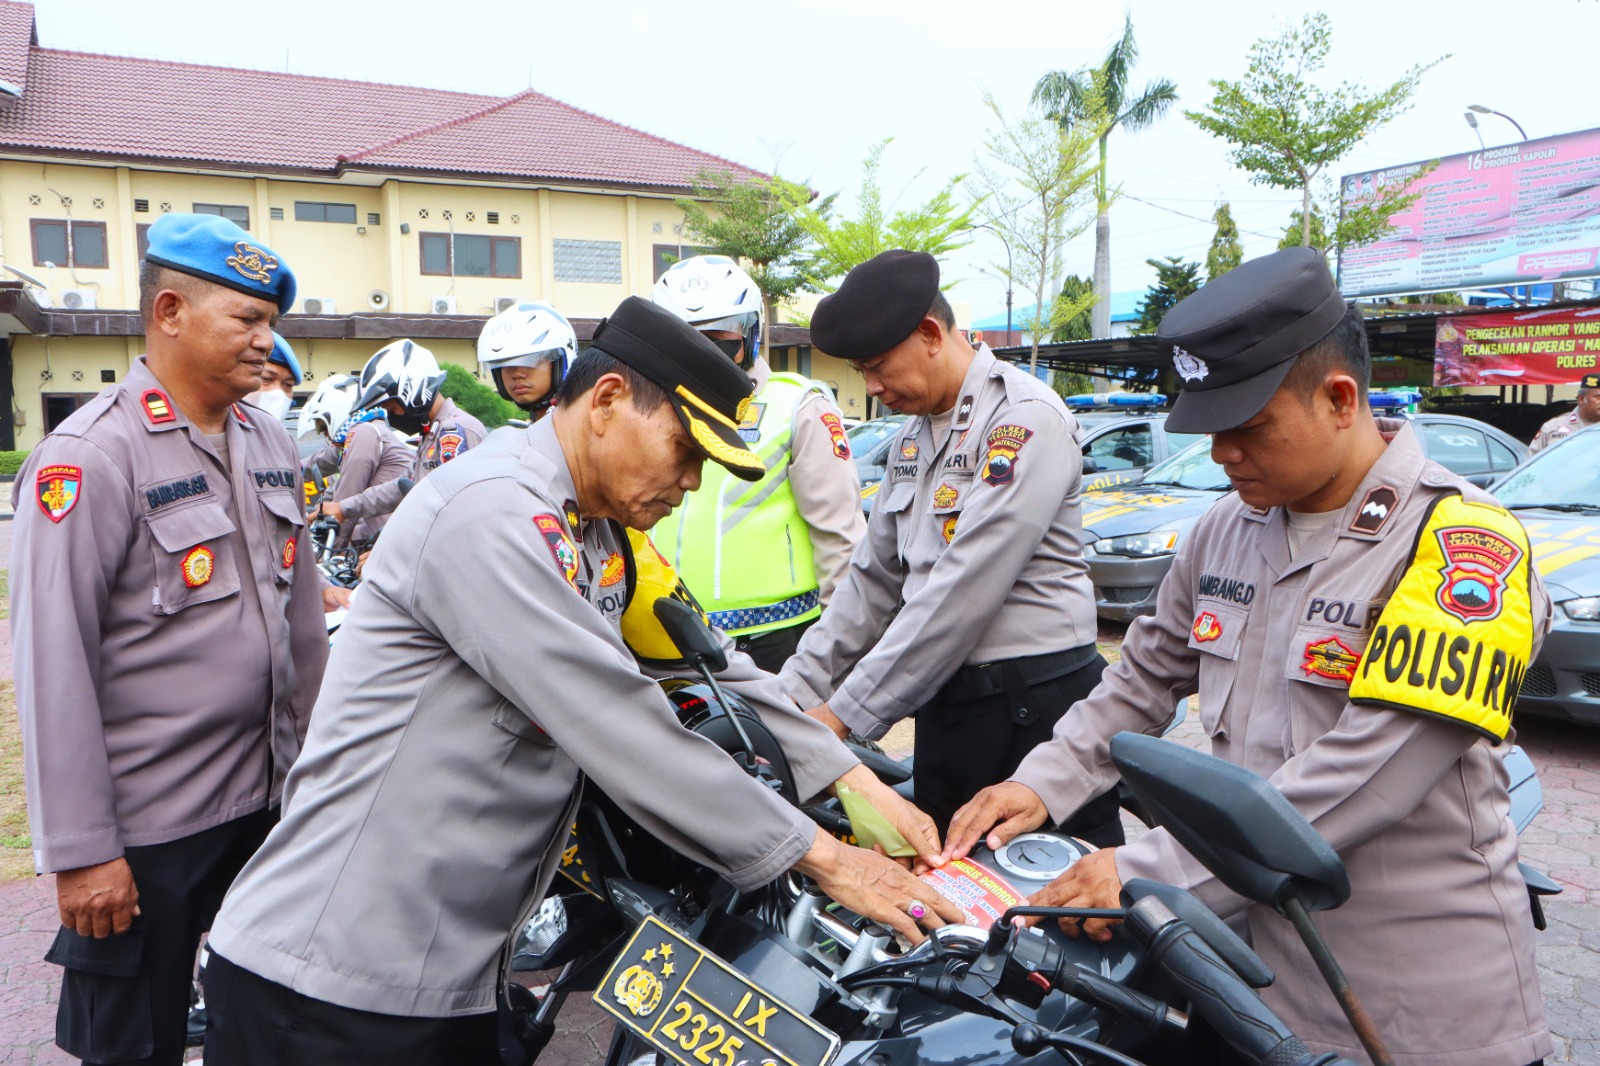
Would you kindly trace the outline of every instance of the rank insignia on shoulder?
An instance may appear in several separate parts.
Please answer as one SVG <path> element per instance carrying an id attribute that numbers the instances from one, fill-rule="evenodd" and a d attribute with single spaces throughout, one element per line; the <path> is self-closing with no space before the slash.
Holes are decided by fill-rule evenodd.
<path id="1" fill-rule="evenodd" d="M 281 564 L 284 569 L 288 569 L 292 567 L 296 557 L 297 546 L 295 538 L 291 537 L 285 544 L 281 553 Z"/>
<path id="2" fill-rule="evenodd" d="M 1351 531 L 1370 535 L 1377 534 L 1386 523 L 1399 500 L 1399 494 L 1394 488 L 1380 484 L 1367 492 L 1357 513 L 1350 523 Z"/>
<path id="3" fill-rule="evenodd" d="M 214 571 L 214 552 L 209 548 L 202 545 L 192 548 L 184 557 L 181 565 L 184 584 L 190 588 L 195 588 L 210 582 Z"/>
<path id="4" fill-rule="evenodd" d="M 1192 629 L 1192 633 L 1196 640 L 1203 643 L 1218 639 L 1223 633 L 1222 627 L 1216 616 L 1212 612 L 1204 611 L 1196 618 Z"/>
<path id="5" fill-rule="evenodd" d="M 153 424 L 161 424 L 176 421 L 176 417 L 169 399 L 160 389 L 148 389 L 141 395 L 141 403 L 149 421 Z"/>
<path id="6" fill-rule="evenodd" d="M 576 501 L 569 499 L 564 501 L 563 508 L 570 531 L 576 537 L 579 529 L 581 518 Z"/>
<path id="7" fill-rule="evenodd" d="M 1305 645 L 1305 657 L 1302 668 L 1306 674 L 1348 682 L 1354 679 L 1356 667 L 1360 664 L 1360 655 L 1336 636 L 1329 636 L 1317 641 L 1309 642 Z"/>
<path id="8" fill-rule="evenodd" d="M 974 397 L 970 394 L 962 397 L 957 410 L 957 414 L 953 424 L 956 428 L 966 426 L 972 415 L 974 406 Z"/>
<path id="9" fill-rule="evenodd" d="M 558 520 L 553 515 L 542 514 L 533 517 L 533 521 L 545 540 L 558 567 L 569 584 L 577 590 L 578 559 L 576 550 Z"/>
<path id="10" fill-rule="evenodd" d="M 623 558 L 619 553 L 613 552 L 606 559 L 601 567 L 600 585 L 605 588 L 614 585 L 624 577 L 625 565 Z"/>
<path id="11" fill-rule="evenodd" d="M 83 475 L 80 466 L 53 464 L 38 471 L 36 482 L 36 495 L 42 511 L 52 522 L 59 523 L 75 506 L 81 494 L 83 481 Z"/>
<path id="12" fill-rule="evenodd" d="M 993 485 L 1009 484 L 1014 478 L 1015 469 L 1021 449 L 1033 434 L 1032 430 L 1016 425 L 1002 425 L 991 430 L 987 439 L 988 450 L 984 462 L 981 475 L 983 482 Z"/>
<path id="13" fill-rule="evenodd" d="M 841 459 L 849 459 L 851 455 L 848 439 L 839 416 L 829 412 L 821 415 L 821 420 L 828 430 L 830 435 L 834 454 Z"/>
<path id="14" fill-rule="evenodd" d="M 439 437 L 438 442 L 440 461 L 445 462 L 452 460 L 461 452 L 467 450 L 464 437 L 460 432 L 452 431 L 443 434 Z"/>
<path id="15" fill-rule="evenodd" d="M 249 419 L 244 410 L 241 404 L 236 403 L 231 406 L 232 413 L 241 424 L 249 425 Z"/>

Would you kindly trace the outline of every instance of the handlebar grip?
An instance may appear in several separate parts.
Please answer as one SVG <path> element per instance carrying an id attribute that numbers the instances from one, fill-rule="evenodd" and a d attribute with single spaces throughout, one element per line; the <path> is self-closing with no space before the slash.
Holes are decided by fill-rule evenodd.
<path id="1" fill-rule="evenodd" d="M 1309 1051 L 1248 985 L 1191 929 L 1181 922 L 1169 927 L 1151 948 L 1154 959 L 1181 987 L 1195 1010 L 1203 1016 L 1223 1040 L 1250 1060 L 1267 1066 L 1293 1066 Z"/>
<path id="2" fill-rule="evenodd" d="M 1144 1032 L 1157 1033 L 1168 1021 L 1168 1009 L 1166 1005 L 1095 973 L 1078 964 L 1074 964 L 1057 974 L 1059 988 L 1068 994 L 1107 1010 Z"/>

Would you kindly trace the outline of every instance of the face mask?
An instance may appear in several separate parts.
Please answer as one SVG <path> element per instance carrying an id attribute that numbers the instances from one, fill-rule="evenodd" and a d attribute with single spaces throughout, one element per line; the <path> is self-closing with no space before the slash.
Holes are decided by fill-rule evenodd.
<path id="1" fill-rule="evenodd" d="M 408 436 L 422 432 L 426 424 L 425 416 L 407 411 L 401 414 L 390 414 L 388 419 L 391 426 L 403 434 Z"/>
<path id="2" fill-rule="evenodd" d="M 743 366 L 747 364 L 740 353 L 745 344 L 743 339 L 715 339 L 707 337 L 707 339 L 723 352 L 727 357 L 737 365 Z"/>
<path id="3" fill-rule="evenodd" d="M 279 389 L 270 389 L 255 392 L 246 397 L 246 401 L 253 404 L 270 414 L 274 417 L 281 420 L 288 411 L 291 405 L 291 398 Z"/>

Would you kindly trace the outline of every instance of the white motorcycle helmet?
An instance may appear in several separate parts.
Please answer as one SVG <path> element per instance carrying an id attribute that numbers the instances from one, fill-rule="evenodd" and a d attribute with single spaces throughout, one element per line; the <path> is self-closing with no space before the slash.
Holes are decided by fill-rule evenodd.
<path id="1" fill-rule="evenodd" d="M 359 385 L 358 379 L 350 375 L 338 375 L 322 382 L 298 413 L 297 436 L 303 438 L 317 433 L 330 438 L 353 412 Z"/>
<path id="2" fill-rule="evenodd" d="M 356 410 L 366 410 L 389 400 L 399 401 L 406 409 L 400 414 L 390 413 L 390 424 L 407 434 L 419 433 L 425 428 L 433 402 L 446 377 L 432 351 L 405 338 L 383 347 L 370 358 L 360 374 L 361 392 L 356 404 Z"/>
<path id="3" fill-rule="evenodd" d="M 477 355 L 481 367 L 489 372 L 500 395 L 507 400 L 517 402 L 506 386 L 501 372 L 508 367 L 536 367 L 547 362 L 553 367 L 550 391 L 532 402 L 518 404 L 531 413 L 541 413 L 548 408 L 577 352 L 577 337 L 569 321 L 555 308 L 543 302 L 523 301 L 492 317 L 485 325 L 477 341 Z"/>
<path id="4" fill-rule="evenodd" d="M 743 359 L 736 362 L 747 370 L 760 353 L 763 297 L 758 287 L 733 259 L 720 255 L 704 255 L 682 260 L 672 265 L 656 283 L 652 295 L 654 302 L 702 332 L 712 330 L 738 332 L 743 339 Z M 736 352 L 735 342 L 708 338 L 733 359 Z"/>

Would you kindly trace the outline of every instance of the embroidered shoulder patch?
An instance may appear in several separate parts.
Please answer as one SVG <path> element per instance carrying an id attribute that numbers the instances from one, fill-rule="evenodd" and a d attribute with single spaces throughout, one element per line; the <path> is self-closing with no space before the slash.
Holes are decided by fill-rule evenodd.
<path id="1" fill-rule="evenodd" d="M 1305 647 L 1305 659 L 1301 667 L 1308 676 L 1313 675 L 1348 682 L 1354 679 L 1356 667 L 1360 664 L 1360 655 L 1336 636 L 1329 636 L 1317 641 L 1308 642 Z"/>
<path id="2" fill-rule="evenodd" d="M 204 585 L 211 580 L 214 570 L 214 552 L 202 544 L 193 548 L 184 556 L 181 566 L 183 579 L 186 587 L 194 588 Z"/>
<path id="3" fill-rule="evenodd" d="M 1021 449 L 1033 434 L 1032 430 L 1016 425 L 1002 425 L 991 430 L 987 438 L 987 450 L 981 476 L 984 482 L 993 485 L 1009 484 L 1014 478 L 1015 469 Z"/>
<path id="4" fill-rule="evenodd" d="M 36 482 L 36 494 L 41 509 L 52 522 L 59 523 L 75 506 L 81 494 L 83 483 L 83 475 L 80 466 L 53 464 L 38 471 Z"/>
<path id="5" fill-rule="evenodd" d="M 554 515 L 543 514 L 534 516 L 533 521 L 545 540 L 558 566 L 568 583 L 576 590 L 577 586 L 576 577 L 579 569 L 577 552 L 558 519 Z"/>
<path id="6" fill-rule="evenodd" d="M 1377 534 L 1386 523 L 1399 499 L 1398 491 L 1389 486 L 1380 484 L 1367 492 L 1357 513 L 1350 523 L 1350 529 L 1355 532 L 1370 534 Z"/>
<path id="7" fill-rule="evenodd" d="M 463 435 L 455 430 L 441 435 L 438 440 L 440 462 L 450 461 L 467 448 Z"/>
<path id="8" fill-rule="evenodd" d="M 153 424 L 159 424 L 176 421 L 176 415 L 166 394 L 158 389 L 148 389 L 141 395 L 141 403 L 149 421 Z"/>
<path id="9" fill-rule="evenodd" d="M 947 483 L 941 483 L 933 494 L 932 501 L 935 508 L 942 510 L 950 508 L 957 502 L 959 495 L 958 490 Z"/>
<path id="10" fill-rule="evenodd" d="M 1193 635 L 1198 642 L 1209 642 L 1217 639 L 1223 634 L 1222 626 L 1214 613 L 1205 610 L 1196 618 L 1192 630 Z"/>
<path id="11" fill-rule="evenodd" d="M 848 440 L 839 416 L 831 412 L 827 412 L 820 416 L 830 435 L 834 454 L 840 459 L 848 459 L 852 456 Z"/>

